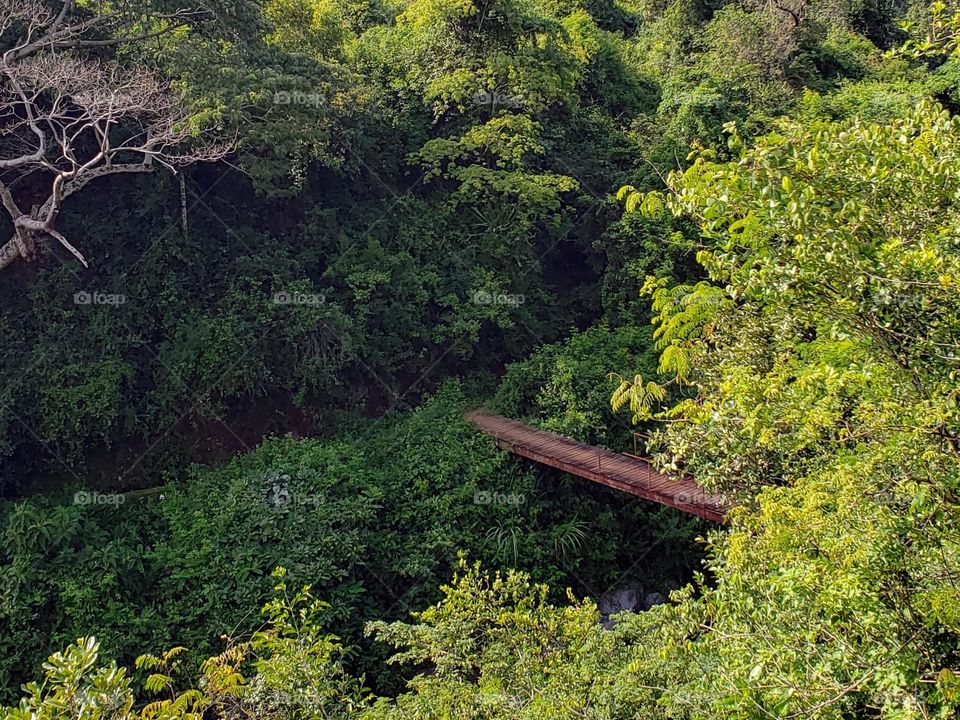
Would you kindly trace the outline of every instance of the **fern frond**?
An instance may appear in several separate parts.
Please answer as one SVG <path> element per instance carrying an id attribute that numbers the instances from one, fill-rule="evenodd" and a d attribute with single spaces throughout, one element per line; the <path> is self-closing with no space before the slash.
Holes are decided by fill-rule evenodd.
<path id="1" fill-rule="evenodd" d="M 146 669 L 151 670 L 163 666 L 163 661 L 159 658 L 151 654 L 145 654 L 137 657 L 135 661 L 135 667 L 138 669 Z"/>
<path id="2" fill-rule="evenodd" d="M 193 707 L 199 704 L 203 699 L 203 695 L 198 689 L 190 689 L 182 693 L 176 698 L 172 704 L 173 708 L 179 711 L 184 711 L 189 707 Z"/>
<path id="3" fill-rule="evenodd" d="M 685 380 L 689 377 L 690 366 L 689 353 L 679 345 L 675 343 L 664 348 L 661 354 L 658 368 L 658 372 L 665 374 L 673 373 L 679 379 Z"/>
<path id="4" fill-rule="evenodd" d="M 146 690 L 154 693 L 158 693 L 171 687 L 172 683 L 172 677 L 161 673 L 156 673 L 148 676 L 144 685 Z"/>
<path id="5" fill-rule="evenodd" d="M 140 716 L 145 719 L 156 717 L 166 705 L 166 701 L 155 701 L 145 706 L 141 711 Z"/>
<path id="6" fill-rule="evenodd" d="M 177 646 L 172 648 L 165 653 L 163 657 L 164 662 L 169 662 L 169 661 L 187 650 L 184 646 Z"/>

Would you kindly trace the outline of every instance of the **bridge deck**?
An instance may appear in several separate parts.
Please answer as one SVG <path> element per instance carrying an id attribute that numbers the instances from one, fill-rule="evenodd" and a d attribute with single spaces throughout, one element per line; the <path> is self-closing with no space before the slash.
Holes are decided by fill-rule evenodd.
<path id="1" fill-rule="evenodd" d="M 722 522 L 730 505 L 722 496 L 707 494 L 689 477 L 673 478 L 658 472 L 645 460 L 595 447 L 500 416 L 489 414 L 482 410 L 475 410 L 465 415 L 467 419 L 485 433 L 492 435 L 500 447 L 513 453 L 578 476 L 715 522 Z"/>

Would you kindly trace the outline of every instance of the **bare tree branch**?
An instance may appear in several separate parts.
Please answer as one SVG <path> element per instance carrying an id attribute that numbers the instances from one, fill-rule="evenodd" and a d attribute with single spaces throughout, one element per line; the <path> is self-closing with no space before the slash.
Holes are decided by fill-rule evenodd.
<path id="1" fill-rule="evenodd" d="M 0 270 L 18 258 L 32 259 L 36 239 L 53 238 L 86 266 L 84 257 L 55 227 L 64 200 L 98 177 L 121 173 L 146 173 L 161 165 L 173 172 L 194 162 L 220 160 L 230 151 L 231 143 L 213 141 L 208 133 L 197 131 L 191 126 L 192 115 L 168 85 L 147 68 L 79 55 L 79 49 L 140 42 L 182 26 L 198 14 L 188 11 L 145 17 L 134 23 L 114 11 L 101 14 L 79 13 L 73 0 L 64 0 L 56 15 L 41 0 L 0 0 L 0 39 L 10 48 L 0 56 L 0 201 L 14 224 L 14 236 L 0 248 Z M 24 212 L 13 191 L 19 179 L 44 177 L 48 193 L 29 215 Z"/>

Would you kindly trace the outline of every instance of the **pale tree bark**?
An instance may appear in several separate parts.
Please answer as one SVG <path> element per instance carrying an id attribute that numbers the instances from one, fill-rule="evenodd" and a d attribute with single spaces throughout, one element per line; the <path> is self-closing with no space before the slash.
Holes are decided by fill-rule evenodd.
<path id="1" fill-rule="evenodd" d="M 0 42 L 9 49 L 0 56 L 0 200 L 14 227 L 13 236 L 0 247 L 0 271 L 18 258 L 33 259 L 39 242 L 52 238 L 86 266 L 87 260 L 55 227 L 64 201 L 98 177 L 124 173 L 147 173 L 160 166 L 173 172 L 196 161 L 221 159 L 231 150 L 231 142 L 217 141 L 211 133 L 192 130 L 190 112 L 166 84 L 146 67 L 96 59 L 84 55 L 84 50 L 140 42 L 184 25 L 197 14 L 186 10 L 164 15 L 136 16 L 114 12 L 95 14 L 77 8 L 74 0 L 62 0 L 57 10 L 42 0 L 0 0 Z M 14 190 L 29 176 L 32 188 L 41 177 L 46 198 L 25 211 Z"/>

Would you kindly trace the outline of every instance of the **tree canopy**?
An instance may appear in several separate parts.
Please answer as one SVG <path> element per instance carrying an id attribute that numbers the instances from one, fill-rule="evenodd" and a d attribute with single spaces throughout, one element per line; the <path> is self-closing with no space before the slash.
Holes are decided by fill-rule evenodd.
<path id="1" fill-rule="evenodd" d="M 661 719 L 947 720 L 960 714 L 960 86 L 959 15 L 949 5 L 787 0 L 220 0 L 195 4 L 0 0 L 0 197 L 5 201 L 0 369 L 0 715 L 11 720 L 261 720 Z M 478 405 L 595 446 L 646 456 L 656 468 L 737 500 L 720 527 L 509 455 L 463 420 Z"/>

